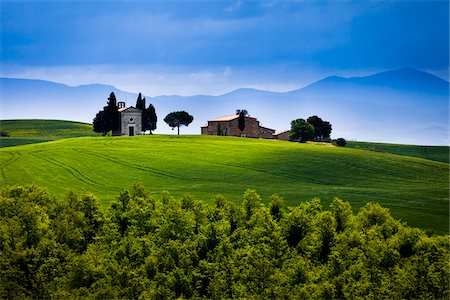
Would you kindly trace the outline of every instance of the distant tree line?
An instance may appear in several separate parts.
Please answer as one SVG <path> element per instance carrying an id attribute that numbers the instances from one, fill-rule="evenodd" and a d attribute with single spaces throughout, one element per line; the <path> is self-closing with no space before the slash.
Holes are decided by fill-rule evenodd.
<path id="1" fill-rule="evenodd" d="M 149 193 L 140 184 L 124 191 L 104 211 L 95 196 L 87 192 L 80 195 L 70 192 L 60 199 L 37 186 L 9 186 L 0 189 L 0 298 L 70 299 L 74 298 L 119 299 L 155 298 L 160 299 L 190 298 L 227 299 L 349 299 L 360 298 L 383 299 L 425 298 L 430 299 L 449 299 L 449 236 L 432 236 L 417 228 L 411 228 L 392 217 L 387 209 L 370 202 L 355 215 L 349 203 L 338 199 L 333 200 L 329 210 L 323 210 L 320 200 L 316 199 L 286 209 L 280 196 L 272 195 L 267 207 L 254 189 L 244 192 L 242 205 L 233 204 L 218 194 L 209 205 L 187 194 L 177 199 L 165 191 L 159 196 Z"/>

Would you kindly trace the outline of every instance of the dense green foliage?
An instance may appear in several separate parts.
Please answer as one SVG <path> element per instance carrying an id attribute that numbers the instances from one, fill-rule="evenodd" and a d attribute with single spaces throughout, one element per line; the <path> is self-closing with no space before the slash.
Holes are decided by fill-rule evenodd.
<path id="1" fill-rule="evenodd" d="M 325 139 L 329 139 L 332 130 L 332 126 L 330 122 L 322 120 L 320 117 L 314 115 L 308 118 L 307 121 L 309 124 L 313 125 L 314 129 L 314 140 L 321 141 Z"/>
<path id="2" fill-rule="evenodd" d="M 450 146 L 422 146 L 412 145 L 390 144 L 382 143 L 360 142 L 347 141 L 347 147 L 364 150 L 389 153 L 414 157 L 417 157 L 432 160 L 447 163 L 449 163 L 450 155 Z"/>
<path id="3" fill-rule="evenodd" d="M 150 131 L 150 134 L 156 129 L 157 119 L 156 113 L 154 108 L 152 104 L 151 103 L 147 109 L 146 106 L 146 101 L 145 96 L 143 99 L 141 93 L 139 93 L 136 103 L 136 108 L 142 110 L 142 119 L 141 126 L 142 132 Z"/>
<path id="4" fill-rule="evenodd" d="M 143 126 L 143 130 L 145 131 L 149 130 L 152 135 L 152 131 L 156 130 L 157 126 L 157 117 L 155 109 L 153 105 L 149 103 L 149 105 L 143 112 L 142 118 L 143 120 L 144 125 Z M 144 105 L 145 103 L 145 97 L 144 99 Z"/>
<path id="5" fill-rule="evenodd" d="M 295 205 L 300 201 L 319 197 L 327 207 L 334 197 L 345 199 L 357 210 L 370 201 L 377 201 L 390 209 L 393 215 L 410 225 L 433 230 L 438 233 L 449 232 L 449 165 L 422 159 L 354 149 L 295 143 L 273 140 L 207 136 L 152 135 L 136 137 L 104 137 L 67 139 L 46 143 L 0 149 L 0 185 L 34 183 L 44 186 L 58 196 L 64 195 L 68 186 L 78 192 L 89 190 L 99 197 L 102 206 L 107 206 L 124 185 L 130 185 L 134 182 L 140 181 L 157 193 L 166 189 L 177 197 L 187 192 L 206 202 L 215 194 L 221 193 L 229 200 L 239 202 L 241 192 L 249 187 L 256 188 L 265 200 L 275 191 L 279 191 L 287 205 Z"/>
<path id="6" fill-rule="evenodd" d="M 98 112 L 93 120 L 93 131 L 98 133 L 102 133 L 102 135 L 106 135 L 110 132 L 115 132 L 119 131 L 120 127 L 120 114 L 118 110 L 117 101 L 115 95 L 112 91 L 109 97 L 107 104 L 103 109 Z"/>
<path id="7" fill-rule="evenodd" d="M 168 114 L 164 119 L 164 120 L 172 129 L 177 128 L 177 133 L 179 136 L 180 132 L 180 126 L 187 126 L 194 120 L 193 116 L 184 111 L 176 111 Z"/>
<path id="8" fill-rule="evenodd" d="M 241 132 L 241 137 L 244 130 L 246 125 L 245 122 L 246 111 L 245 110 L 241 110 L 239 111 L 238 124 L 238 128 Z"/>
<path id="9" fill-rule="evenodd" d="M 313 140 L 315 132 L 315 130 L 314 126 L 303 119 L 296 119 L 291 122 L 291 128 L 289 138 L 290 141 L 297 141 L 304 142 L 308 141 Z"/>
<path id="10" fill-rule="evenodd" d="M 142 95 L 143 94 L 139 93 L 136 102 L 135 108 L 142 110 L 145 110 L 146 103 L 145 99 L 146 98 L 142 99 Z"/>
<path id="11" fill-rule="evenodd" d="M 256 191 L 248 190 L 244 193 L 242 206 L 227 201 L 220 195 L 214 197 L 214 204 L 208 206 L 188 194 L 176 199 L 166 192 L 158 196 L 151 195 L 140 185 L 135 185 L 130 189 L 121 193 L 106 211 L 102 210 L 95 196 L 86 192 L 79 196 L 70 192 L 63 198 L 54 198 L 41 188 L 34 186 L 6 187 L 0 190 L 0 298 L 98 298 L 102 299 L 133 298 L 251 298 L 295 298 L 352 299 L 361 297 L 379 299 L 423 298 L 444 299 L 449 298 L 449 236 L 429 236 L 419 229 L 408 227 L 391 217 L 389 210 L 375 203 L 368 203 L 355 216 L 349 203 L 334 198 L 329 211 L 323 211 L 320 200 L 316 199 L 285 209 L 282 198 L 272 195 L 269 207 L 265 206 Z"/>
<path id="12" fill-rule="evenodd" d="M 347 143 L 347 141 L 343 138 L 339 138 L 335 140 L 334 139 L 333 144 L 334 144 L 341 147 L 345 147 Z"/>

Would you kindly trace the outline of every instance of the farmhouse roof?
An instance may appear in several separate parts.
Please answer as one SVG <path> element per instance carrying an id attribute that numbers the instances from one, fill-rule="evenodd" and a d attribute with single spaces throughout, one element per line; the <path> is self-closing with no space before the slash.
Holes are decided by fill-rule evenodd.
<path id="1" fill-rule="evenodd" d="M 208 120 L 208 122 L 213 121 L 230 121 L 238 118 L 239 116 L 239 114 L 236 114 L 232 115 L 224 116 L 213 119 Z M 247 118 L 255 119 L 257 118 L 251 117 L 246 117 L 248 116 L 244 117 Z"/>
<path id="2" fill-rule="evenodd" d="M 290 132 L 290 130 L 283 130 L 285 131 L 280 131 L 273 134 L 275 135 L 279 135 L 285 133 Z"/>
<path id="3" fill-rule="evenodd" d="M 275 130 L 267 127 L 261 126 L 260 127 L 261 129 L 265 129 L 271 131 L 273 131 L 275 134 Z"/>

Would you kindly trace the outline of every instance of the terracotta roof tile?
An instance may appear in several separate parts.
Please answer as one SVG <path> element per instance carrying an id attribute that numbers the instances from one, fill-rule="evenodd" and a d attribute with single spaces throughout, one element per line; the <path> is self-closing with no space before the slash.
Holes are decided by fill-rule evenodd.
<path id="1" fill-rule="evenodd" d="M 210 121 L 230 121 L 238 118 L 240 116 L 237 114 L 232 115 L 224 116 L 213 119 L 207 120 Z M 257 118 L 252 117 L 248 117 L 248 116 L 245 118 L 255 119 Z"/>

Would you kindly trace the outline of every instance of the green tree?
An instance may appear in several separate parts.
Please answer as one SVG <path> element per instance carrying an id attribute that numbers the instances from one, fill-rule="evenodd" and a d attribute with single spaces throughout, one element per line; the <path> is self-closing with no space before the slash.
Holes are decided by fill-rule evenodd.
<path id="1" fill-rule="evenodd" d="M 278 221 L 282 218 L 284 214 L 283 205 L 284 203 L 283 198 L 276 194 L 275 194 L 271 196 L 269 205 L 270 213 L 274 219 Z"/>
<path id="2" fill-rule="evenodd" d="M 142 99 L 142 96 L 140 92 L 138 95 L 138 97 L 136 101 L 136 108 L 142 110 L 142 112 L 145 108 L 145 99 L 146 98 Z"/>
<path id="3" fill-rule="evenodd" d="M 93 120 L 93 128 L 94 132 L 102 133 L 102 135 L 106 135 L 111 131 L 114 133 L 120 130 L 120 114 L 118 110 L 115 94 L 112 91 L 108 99 L 107 105 L 102 110 L 98 112 Z"/>
<path id="4" fill-rule="evenodd" d="M 108 132 L 111 131 L 114 133 L 120 130 L 120 114 L 118 110 L 117 103 L 117 101 L 114 93 L 112 91 L 109 97 L 105 112 L 106 122 L 106 128 Z"/>
<path id="5" fill-rule="evenodd" d="M 144 122 L 143 125 L 143 131 L 145 131 L 149 130 L 151 135 L 152 133 L 152 131 L 156 130 L 157 126 L 157 117 L 154 106 L 151 104 L 149 104 L 148 108 L 147 108 L 143 111 L 143 115 L 142 117 Z M 145 97 L 144 99 L 144 104 L 145 102 Z"/>
<path id="6" fill-rule="evenodd" d="M 180 126 L 188 126 L 193 120 L 193 116 L 184 111 L 175 111 L 177 112 L 172 112 L 167 115 L 164 119 L 164 120 L 172 129 L 177 128 L 178 130 L 177 134 L 179 135 Z"/>
<path id="7" fill-rule="evenodd" d="M 243 202 L 243 206 L 246 214 L 246 218 L 249 219 L 256 209 L 263 205 L 262 204 L 261 197 L 257 194 L 255 190 L 248 189 L 244 192 L 243 197 L 244 201 Z"/>
<path id="8" fill-rule="evenodd" d="M 91 298 L 95 299 L 140 298 L 221 298 L 344 299 L 363 298 L 386 299 L 449 299 L 450 236 L 430 236 L 420 229 L 409 227 L 392 217 L 389 210 L 375 203 L 369 203 L 355 216 L 349 203 L 334 198 L 330 210 L 323 210 L 319 199 L 304 201 L 294 207 L 282 208 L 282 198 L 273 195 L 268 208 L 254 190 L 245 191 L 242 205 L 232 203 L 217 194 L 212 205 L 200 201 L 189 195 L 174 197 L 165 192 L 159 197 L 148 192 L 142 184 L 136 184 L 121 192 L 104 214 L 95 196 L 86 192 L 79 196 L 71 191 L 63 197 L 55 197 L 37 186 L 7 186 L 0 189 L 0 298 L 49 299 Z"/>
<path id="9" fill-rule="evenodd" d="M 314 137 L 314 126 L 310 124 L 306 121 L 303 119 L 296 119 L 291 122 L 291 129 L 290 133 L 289 140 L 294 141 L 307 142 L 305 141 L 312 140 Z"/>
<path id="10" fill-rule="evenodd" d="M 150 130 L 150 134 L 152 134 L 152 130 L 156 129 L 156 115 L 153 106 L 150 104 L 149 108 L 146 108 L 146 101 L 145 96 L 143 99 L 141 93 L 139 93 L 136 103 L 136 108 L 141 110 L 142 112 L 141 124 L 142 132 L 144 132 L 148 130 Z M 154 124 L 154 126 L 152 122 L 153 119 L 155 119 Z M 150 109 L 150 105 L 153 110 L 152 112 Z"/>
<path id="11" fill-rule="evenodd" d="M 331 124 L 327 121 L 322 120 L 322 119 L 315 115 L 308 118 L 307 122 L 314 126 L 314 139 L 319 140 L 330 138 L 330 136 L 332 128 Z"/>
<path id="12" fill-rule="evenodd" d="M 241 137 L 243 134 L 243 132 L 245 128 L 245 118 L 246 114 L 248 114 L 246 110 L 240 110 L 239 112 L 238 123 L 238 127 L 241 132 Z"/>
<path id="13" fill-rule="evenodd" d="M 98 133 L 102 133 L 103 136 L 105 136 L 108 132 L 106 125 L 106 121 L 105 110 L 102 110 L 98 112 L 93 120 L 93 131 Z"/>
<path id="14" fill-rule="evenodd" d="M 343 147 L 345 147 L 346 143 L 346 140 L 343 138 L 339 138 L 337 139 L 336 139 L 334 143 L 338 146 Z"/>

